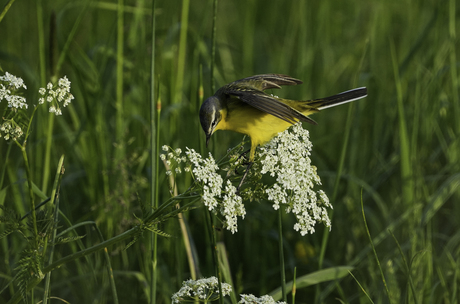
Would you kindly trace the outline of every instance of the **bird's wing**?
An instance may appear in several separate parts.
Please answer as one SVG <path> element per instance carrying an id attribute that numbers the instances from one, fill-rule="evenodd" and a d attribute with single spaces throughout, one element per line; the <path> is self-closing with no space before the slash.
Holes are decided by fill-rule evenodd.
<path id="1" fill-rule="evenodd" d="M 284 75 L 272 74 L 264 74 L 249 77 L 236 81 L 225 86 L 220 89 L 221 93 L 233 96 L 246 103 L 260 110 L 286 121 L 290 123 L 294 123 L 298 120 L 316 124 L 314 121 L 288 105 L 280 101 L 274 96 L 264 93 L 262 90 L 274 88 L 281 88 L 281 85 L 295 85 L 301 83 L 301 81 Z"/>
<path id="2" fill-rule="evenodd" d="M 238 80 L 232 83 L 236 84 L 250 87 L 262 91 L 270 89 L 281 89 L 281 86 L 286 85 L 292 85 L 301 84 L 302 82 L 301 80 L 293 78 L 289 76 L 280 74 L 262 74 L 260 75 L 256 75 Z"/>

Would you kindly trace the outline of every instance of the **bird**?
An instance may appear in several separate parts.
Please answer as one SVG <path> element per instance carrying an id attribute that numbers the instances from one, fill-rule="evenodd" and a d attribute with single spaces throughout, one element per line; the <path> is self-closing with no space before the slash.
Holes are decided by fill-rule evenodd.
<path id="1" fill-rule="evenodd" d="M 206 145 L 207 147 L 211 137 L 217 130 L 229 130 L 248 135 L 251 141 L 251 146 L 249 156 L 249 165 L 245 175 L 253 162 L 257 146 L 262 145 L 268 142 L 279 133 L 287 129 L 292 125 L 300 121 L 312 124 L 318 124 L 307 116 L 325 109 L 363 98 L 367 96 L 367 87 L 362 87 L 350 90 L 328 97 L 303 101 L 286 99 L 269 94 L 263 91 L 270 89 L 281 89 L 281 86 L 303 84 L 301 80 L 280 74 L 262 74 L 241 79 L 225 85 L 217 90 L 215 94 L 206 99 L 202 104 L 199 112 L 200 122 L 206 136 Z"/>

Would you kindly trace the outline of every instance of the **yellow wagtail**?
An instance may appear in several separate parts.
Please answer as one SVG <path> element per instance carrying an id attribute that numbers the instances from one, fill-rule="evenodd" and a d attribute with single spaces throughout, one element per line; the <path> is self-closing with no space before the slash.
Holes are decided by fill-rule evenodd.
<path id="1" fill-rule="evenodd" d="M 207 146 L 211 136 L 216 130 L 229 130 L 248 135 L 251 139 L 251 145 L 249 161 L 253 162 L 256 146 L 265 144 L 280 132 L 284 131 L 293 124 L 299 121 L 305 121 L 313 124 L 317 123 L 307 116 L 324 109 L 363 98 L 367 96 L 367 89 L 363 87 L 347 91 L 325 98 L 303 101 L 285 99 L 265 93 L 265 89 L 281 88 L 282 85 L 291 85 L 302 84 L 300 80 L 285 75 L 275 74 L 264 74 L 249 77 L 233 82 L 222 87 L 212 96 L 205 100 L 200 109 L 200 119 L 201 125 L 206 135 L 206 144 Z"/>

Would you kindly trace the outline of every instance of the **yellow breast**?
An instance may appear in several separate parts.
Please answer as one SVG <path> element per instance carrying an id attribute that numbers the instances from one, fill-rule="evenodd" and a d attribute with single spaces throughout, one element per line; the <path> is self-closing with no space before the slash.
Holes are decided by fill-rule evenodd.
<path id="1" fill-rule="evenodd" d="M 261 111 L 250 106 L 232 109 L 231 113 L 223 113 L 223 118 L 216 128 L 216 130 L 229 130 L 248 135 L 251 139 L 251 144 L 250 161 L 252 161 L 254 157 L 255 149 L 258 145 L 263 145 L 269 141 L 280 132 L 284 131 L 291 126 L 291 124 L 274 116 Z"/>

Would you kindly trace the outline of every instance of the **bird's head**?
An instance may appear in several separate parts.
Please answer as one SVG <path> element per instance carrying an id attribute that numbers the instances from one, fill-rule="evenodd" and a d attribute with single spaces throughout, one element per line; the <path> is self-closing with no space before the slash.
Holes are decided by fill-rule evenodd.
<path id="1" fill-rule="evenodd" d="M 199 113 L 201 125 L 206 135 L 206 144 L 207 146 L 211 136 L 215 131 L 217 126 L 222 119 L 222 110 L 224 109 L 222 103 L 217 96 L 212 96 L 204 101 L 200 109 L 200 113 Z"/>

